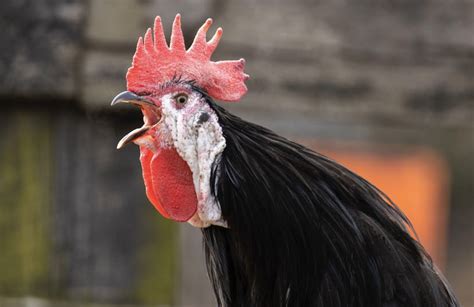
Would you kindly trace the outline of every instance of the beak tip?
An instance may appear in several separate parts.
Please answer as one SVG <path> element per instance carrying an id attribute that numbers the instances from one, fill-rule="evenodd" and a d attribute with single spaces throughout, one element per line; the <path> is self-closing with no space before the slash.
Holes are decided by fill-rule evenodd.
<path id="1" fill-rule="evenodd" d="M 127 91 L 124 91 L 115 96 L 111 102 L 111 106 L 113 106 L 119 103 L 123 102 L 127 102 L 135 100 L 140 100 L 140 97 L 137 95 L 131 92 Z"/>
<path id="2" fill-rule="evenodd" d="M 124 147 L 124 143 L 122 140 L 120 141 L 119 142 L 116 146 L 116 149 L 119 150 L 123 148 Z"/>

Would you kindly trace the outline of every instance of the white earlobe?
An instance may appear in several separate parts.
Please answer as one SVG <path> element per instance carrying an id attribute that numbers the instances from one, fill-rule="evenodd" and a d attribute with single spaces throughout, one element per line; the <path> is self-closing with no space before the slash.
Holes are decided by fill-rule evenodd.
<path id="1" fill-rule="evenodd" d="M 225 139 L 222 133 L 222 129 L 219 124 L 217 116 L 211 109 L 210 112 L 201 113 L 197 121 L 198 126 L 197 129 L 196 141 L 197 163 L 198 167 L 197 172 L 192 174 L 196 177 L 195 184 L 196 191 L 198 195 L 198 212 L 199 217 L 202 221 L 207 223 L 226 227 L 226 223 L 222 219 L 221 209 L 217 201 L 211 193 L 211 175 L 213 164 L 224 150 L 226 145 Z"/>

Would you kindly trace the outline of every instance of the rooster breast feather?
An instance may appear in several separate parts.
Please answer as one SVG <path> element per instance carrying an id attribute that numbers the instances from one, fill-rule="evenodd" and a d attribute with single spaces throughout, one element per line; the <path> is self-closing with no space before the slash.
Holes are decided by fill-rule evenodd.
<path id="1" fill-rule="evenodd" d="M 397 207 L 378 189 L 362 178 L 328 158 L 277 135 L 267 129 L 245 121 L 229 113 L 208 98 L 209 103 L 218 115 L 226 142 L 226 148 L 214 163 L 211 178 L 212 193 L 219 203 L 229 228 L 213 226 L 202 230 L 208 271 L 219 306 L 458 306 L 455 297 L 423 248 L 409 233 L 410 223 Z"/>

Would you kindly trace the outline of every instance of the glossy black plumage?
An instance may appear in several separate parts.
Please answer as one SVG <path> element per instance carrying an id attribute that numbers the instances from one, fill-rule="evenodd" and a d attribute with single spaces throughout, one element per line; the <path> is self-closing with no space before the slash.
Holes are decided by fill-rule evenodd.
<path id="1" fill-rule="evenodd" d="M 214 226 L 202 230 L 208 271 L 219 306 L 450 306 L 458 306 L 456 299 L 422 247 L 409 234 L 407 228 L 411 227 L 407 219 L 383 193 L 362 178 L 328 158 L 287 140 L 262 127 L 244 121 L 215 104 L 207 97 L 209 103 L 218 114 L 227 145 L 219 159 L 215 162 L 211 180 L 212 192 L 221 205 L 223 215 L 230 229 Z"/>

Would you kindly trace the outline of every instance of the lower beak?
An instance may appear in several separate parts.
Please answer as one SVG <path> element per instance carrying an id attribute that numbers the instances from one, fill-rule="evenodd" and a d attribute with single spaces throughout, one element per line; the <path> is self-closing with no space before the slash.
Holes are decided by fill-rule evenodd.
<path id="1" fill-rule="evenodd" d="M 121 149 L 123 147 L 127 144 L 142 136 L 151 128 L 155 126 L 160 123 L 161 117 L 161 113 L 159 107 L 149 100 L 145 98 L 128 91 L 124 91 L 116 96 L 111 103 L 112 106 L 120 103 L 131 104 L 140 107 L 144 116 L 144 124 L 143 126 L 132 131 L 126 135 L 121 139 L 117 145 L 117 149 Z"/>

